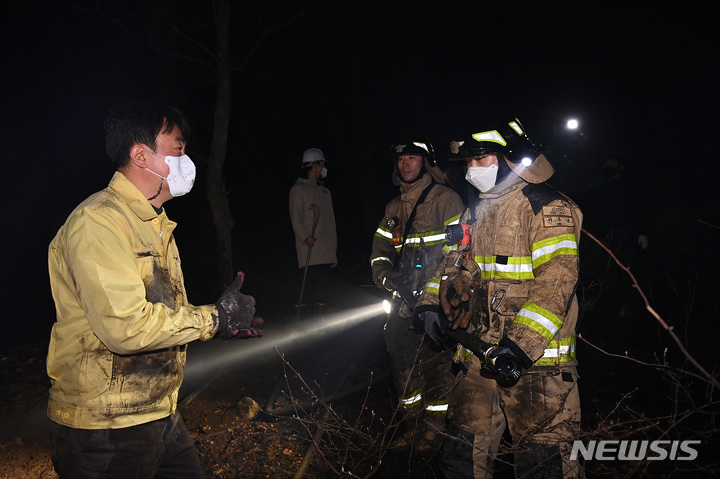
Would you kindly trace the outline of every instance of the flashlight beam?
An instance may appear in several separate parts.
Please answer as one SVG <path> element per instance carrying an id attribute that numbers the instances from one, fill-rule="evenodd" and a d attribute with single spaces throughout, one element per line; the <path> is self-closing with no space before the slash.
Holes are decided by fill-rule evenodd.
<path id="1" fill-rule="evenodd" d="M 205 352 L 203 358 L 191 359 L 185 369 L 185 376 L 190 380 L 195 375 L 208 374 L 208 372 L 230 364 L 240 364 L 255 360 L 264 355 L 276 355 L 275 349 L 279 351 L 290 346 L 309 341 L 322 339 L 327 340 L 326 334 L 332 334 L 369 320 L 385 315 L 381 301 L 370 305 L 336 313 L 328 316 L 320 323 L 309 326 L 301 331 L 293 330 L 286 332 L 281 331 L 276 334 L 266 334 L 263 338 L 241 340 L 215 341 L 208 347 L 213 349 Z M 316 337 L 322 333 L 322 338 Z"/>

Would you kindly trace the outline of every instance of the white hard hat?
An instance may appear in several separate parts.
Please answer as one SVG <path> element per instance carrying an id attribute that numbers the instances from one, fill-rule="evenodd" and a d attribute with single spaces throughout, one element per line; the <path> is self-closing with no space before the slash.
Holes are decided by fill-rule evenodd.
<path id="1" fill-rule="evenodd" d="M 312 163 L 320 161 L 327 161 L 324 156 L 322 151 L 317 148 L 310 148 L 303 153 L 302 160 L 301 164 L 306 165 L 304 164 Z"/>

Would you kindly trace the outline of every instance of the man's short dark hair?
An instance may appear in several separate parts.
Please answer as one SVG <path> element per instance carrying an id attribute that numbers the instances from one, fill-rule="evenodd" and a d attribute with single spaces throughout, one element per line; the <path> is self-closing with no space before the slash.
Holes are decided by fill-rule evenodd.
<path id="1" fill-rule="evenodd" d="M 111 109 L 104 123 L 106 146 L 106 150 L 114 168 L 118 169 L 128 164 L 132 146 L 137 143 L 144 144 L 155 150 L 156 146 L 155 142 L 158 135 L 162 133 L 169 133 L 176 125 L 184 137 L 188 135 L 188 124 L 183 114 L 173 107 L 151 103 L 141 103 L 130 101 L 124 101 Z"/>

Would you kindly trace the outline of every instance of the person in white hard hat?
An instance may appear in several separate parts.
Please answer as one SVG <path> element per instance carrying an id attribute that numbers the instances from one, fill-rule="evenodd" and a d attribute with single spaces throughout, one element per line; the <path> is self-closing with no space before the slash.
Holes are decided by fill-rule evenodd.
<path id="1" fill-rule="evenodd" d="M 337 238 L 334 212 L 330 190 L 321 184 L 327 173 L 326 160 L 321 150 L 317 148 L 310 148 L 303 153 L 299 176 L 289 193 L 289 203 L 290 217 L 294 232 L 300 279 L 301 296 L 297 305 L 299 318 L 303 318 L 308 305 L 313 305 L 316 319 L 321 319 L 325 309 L 327 289 L 331 268 L 337 265 Z"/>

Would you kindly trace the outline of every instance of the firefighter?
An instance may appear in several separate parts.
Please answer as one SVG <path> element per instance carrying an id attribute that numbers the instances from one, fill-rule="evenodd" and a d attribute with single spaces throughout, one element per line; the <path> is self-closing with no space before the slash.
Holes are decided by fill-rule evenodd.
<path id="1" fill-rule="evenodd" d="M 491 115 L 476 118 L 465 133 L 450 145 L 450 160 L 465 161 L 467 168 L 466 180 L 480 192 L 477 200 L 463 215 L 461 222 L 470 225 L 469 243 L 447 254 L 435 278 L 439 287 L 424 289 L 416 309 L 430 337 L 446 346 L 455 345 L 447 337 L 458 329 L 495 346 L 481 357 L 459 345 L 452 360 L 461 366 L 450 407 L 449 439 L 443 445 L 441 469 L 445 477 L 487 478 L 493 476 L 493 465 L 506 426 L 513 439 L 514 465 L 517 477 L 561 478 L 582 476 L 581 466 L 569 457 L 572 440 L 579 433 L 580 414 L 575 351 L 577 314 L 578 252 L 582 213 L 574 202 L 545 183 L 554 171 L 547 159 L 529 139 L 519 121 L 512 116 Z M 519 362 L 521 369 L 513 374 L 495 366 Z"/>
<path id="2" fill-rule="evenodd" d="M 391 156 L 394 165 L 393 182 L 400 186 L 400 194 L 386 205 L 385 213 L 374 235 L 370 260 L 373 278 L 378 287 L 393 293 L 394 306 L 387 319 L 384 337 L 391 364 L 392 375 L 402 409 L 419 419 L 419 427 L 409 429 L 394 445 L 398 446 L 413 445 L 423 453 L 438 443 L 440 431 L 444 431 L 447 412 L 447 389 L 454 379 L 451 369 L 451 357 L 430 342 L 423 343 L 424 328 L 413 325 L 413 306 L 427 278 L 433 275 L 443 257 L 445 243 L 444 228 L 450 224 L 457 224 L 464 209 L 463 201 L 452 189 L 445 185 L 444 175 L 435 162 L 432 145 L 426 142 L 407 141 L 393 146 Z"/>

